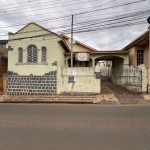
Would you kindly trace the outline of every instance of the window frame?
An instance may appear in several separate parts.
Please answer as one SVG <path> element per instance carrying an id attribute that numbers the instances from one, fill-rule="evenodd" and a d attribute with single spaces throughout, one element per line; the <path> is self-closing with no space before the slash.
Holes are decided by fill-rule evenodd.
<path id="1" fill-rule="evenodd" d="M 18 63 L 23 63 L 23 49 L 24 48 L 20 47 L 18 49 Z M 20 49 L 22 52 L 22 61 L 20 61 Z"/>
<path id="2" fill-rule="evenodd" d="M 137 50 L 137 54 L 136 52 L 137 58 L 137 66 L 143 64 L 144 64 L 144 50 Z"/>
<path id="3" fill-rule="evenodd" d="M 38 62 L 38 50 L 36 46 L 32 44 L 33 45 L 29 45 L 27 49 L 27 63 L 32 64 L 37 64 Z M 31 52 L 31 57 L 30 55 L 31 59 L 30 61 L 29 58 L 29 52 L 30 48 L 29 50 L 30 47 L 34 47 L 36 48 L 36 63 L 34 59 L 35 57 L 33 57 L 35 52 L 34 53 L 34 49 L 32 48 L 30 54 Z"/>
<path id="4" fill-rule="evenodd" d="M 47 61 L 47 49 L 44 45 L 41 49 L 41 61 L 42 63 L 46 63 Z M 46 60 L 43 60 L 43 51 L 45 48 L 45 58 L 44 59 Z M 44 49 L 43 50 L 43 48 L 44 48 Z"/>

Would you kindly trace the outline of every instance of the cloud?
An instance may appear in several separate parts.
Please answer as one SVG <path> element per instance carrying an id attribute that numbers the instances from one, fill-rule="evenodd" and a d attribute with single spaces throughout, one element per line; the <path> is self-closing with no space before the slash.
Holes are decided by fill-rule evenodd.
<path id="1" fill-rule="evenodd" d="M 44 27 L 52 30 L 59 33 L 63 33 L 64 29 L 68 29 L 66 33 L 68 35 L 70 35 L 71 22 L 71 15 L 73 14 L 77 14 L 82 12 L 86 12 L 88 10 L 94 10 L 98 9 L 97 5 L 98 6 L 102 5 L 104 6 L 98 7 L 101 8 L 109 7 L 123 3 L 131 2 L 131 0 L 116 0 L 110 2 L 110 0 L 77 0 L 79 1 L 65 0 L 58 1 L 50 0 L 34 0 L 30 1 L 10 0 L 8 1 L 4 0 L 0 0 L 2 6 L 0 12 L 0 22 L 1 30 L 0 35 L 5 34 L 9 32 L 15 32 L 25 25 L 16 26 L 14 25 L 25 24 L 30 22 L 34 22 L 47 19 L 47 21 L 41 22 L 36 22 Z M 99 30 L 91 32 L 74 34 L 74 38 L 82 42 L 99 50 L 103 50 L 120 49 L 130 42 L 136 38 L 145 31 L 147 30 L 149 24 L 137 25 L 135 26 L 127 27 L 123 28 Z M 93 12 L 82 15 L 78 15 L 74 17 L 74 24 L 83 22 L 87 21 L 87 24 L 92 23 L 95 19 L 99 20 L 98 24 L 101 24 L 104 19 L 120 15 L 125 13 L 129 13 L 132 11 L 136 11 L 144 9 L 150 8 L 150 0 L 147 1 L 130 5 L 114 8 L 98 11 Z M 7 38 L 7 36 L 0 36 L 0 39 Z M 65 16 L 70 16 L 70 17 L 66 18 L 60 18 Z M 90 28 L 94 28 L 94 25 L 91 25 Z M 83 30 L 83 26 L 78 29 Z M 85 27 L 88 28 L 88 27 L 85 23 Z M 103 4 L 108 3 L 107 6 Z M 59 18 L 61 19 L 52 19 L 55 18 Z M 11 25 L 13 27 L 7 27 Z"/>

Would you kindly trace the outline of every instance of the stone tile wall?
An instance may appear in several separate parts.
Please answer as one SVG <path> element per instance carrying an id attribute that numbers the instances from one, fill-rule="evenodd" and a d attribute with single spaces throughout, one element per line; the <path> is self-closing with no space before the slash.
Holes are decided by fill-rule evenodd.
<path id="1" fill-rule="evenodd" d="M 56 94 L 56 81 L 57 71 L 52 71 L 42 76 L 37 76 L 33 75 L 27 76 L 23 75 L 19 75 L 16 73 L 7 71 L 7 94 L 10 95 L 24 95 L 22 94 L 29 95 L 41 95 Z"/>

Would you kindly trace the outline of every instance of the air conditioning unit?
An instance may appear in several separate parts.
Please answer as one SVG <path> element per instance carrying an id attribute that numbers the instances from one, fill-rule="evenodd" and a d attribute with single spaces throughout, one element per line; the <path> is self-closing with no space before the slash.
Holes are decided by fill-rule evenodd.
<path id="1" fill-rule="evenodd" d="M 77 61 L 89 61 L 89 53 L 77 53 L 75 58 L 76 58 Z"/>

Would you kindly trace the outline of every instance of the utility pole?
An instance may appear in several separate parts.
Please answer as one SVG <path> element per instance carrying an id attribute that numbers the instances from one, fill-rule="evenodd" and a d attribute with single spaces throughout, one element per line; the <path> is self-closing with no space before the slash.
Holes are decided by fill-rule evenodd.
<path id="1" fill-rule="evenodd" d="M 72 18 L 71 29 L 71 67 L 73 67 L 73 16 L 72 14 Z"/>

